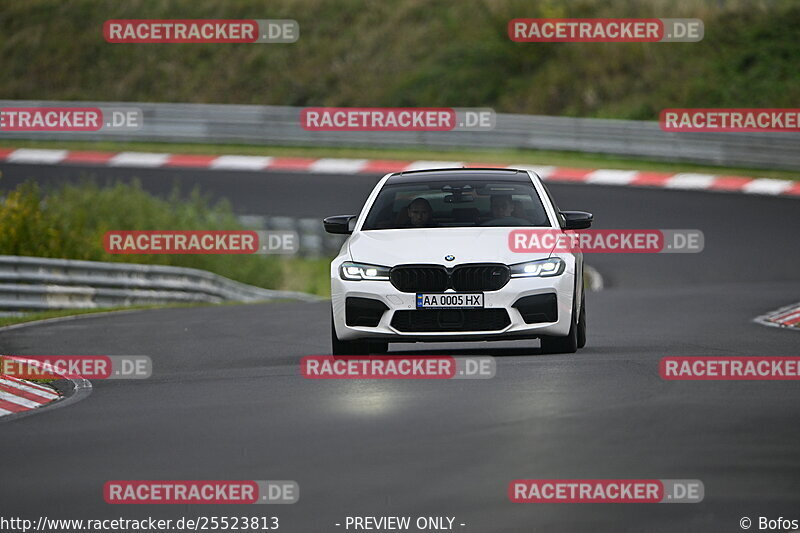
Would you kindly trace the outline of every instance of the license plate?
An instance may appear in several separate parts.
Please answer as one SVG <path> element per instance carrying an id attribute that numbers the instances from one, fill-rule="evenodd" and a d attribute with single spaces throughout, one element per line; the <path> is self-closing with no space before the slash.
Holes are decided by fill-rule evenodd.
<path id="1" fill-rule="evenodd" d="M 470 308 L 484 308 L 484 293 L 418 293 L 416 296 L 416 307 L 419 309 L 447 309 Z"/>

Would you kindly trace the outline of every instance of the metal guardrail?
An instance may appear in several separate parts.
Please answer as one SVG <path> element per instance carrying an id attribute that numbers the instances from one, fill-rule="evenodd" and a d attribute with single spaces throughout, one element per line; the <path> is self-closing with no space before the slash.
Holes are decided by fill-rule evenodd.
<path id="1" fill-rule="evenodd" d="M 299 218 L 283 216 L 239 215 L 238 219 L 247 229 L 262 230 L 280 230 L 297 232 L 299 239 L 299 246 L 298 255 L 302 257 L 316 258 L 336 256 L 346 239 L 346 236 L 326 233 L 320 218 Z"/>
<path id="2" fill-rule="evenodd" d="M 588 119 L 497 113 L 495 129 L 482 131 L 417 132 L 333 132 L 303 131 L 299 120 L 301 107 L 276 106 L 151 103 L 30 101 L 0 100 L 0 106 L 59 106 L 136 107 L 143 111 L 143 127 L 136 131 L 113 131 L 89 133 L 17 132 L 0 132 L 0 140 L 15 138 L 65 140 L 97 140 L 226 143 L 308 146 L 336 146 L 445 149 L 533 149 L 600 153 L 674 161 L 686 161 L 705 164 L 800 170 L 800 133 L 675 133 L 662 131 L 657 122 L 598 119 Z"/>
<path id="3" fill-rule="evenodd" d="M 319 297 L 301 292 L 267 290 L 237 282 L 203 270 L 181 267 L 72 260 L 0 255 L 0 311 L 28 311 L 62 309 L 82 309 L 137 305 L 200 302 L 218 303 L 226 301 L 249 302 L 279 299 L 294 299 L 306 301 L 317 301 Z"/>

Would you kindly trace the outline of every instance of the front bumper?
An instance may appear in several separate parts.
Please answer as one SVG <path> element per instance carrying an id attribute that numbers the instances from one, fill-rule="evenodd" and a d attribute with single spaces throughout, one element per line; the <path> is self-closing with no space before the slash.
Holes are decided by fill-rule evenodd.
<path id="1" fill-rule="evenodd" d="M 447 331 L 430 330 L 430 320 L 413 322 L 427 324 L 426 331 L 409 331 L 408 314 L 395 320 L 395 314 L 401 311 L 416 312 L 416 293 L 399 292 L 389 281 L 348 281 L 332 276 L 332 308 L 337 337 L 342 340 L 368 339 L 395 342 L 508 340 L 526 338 L 535 338 L 541 335 L 566 336 L 572 320 L 573 300 L 575 285 L 574 273 L 568 270 L 563 275 L 547 278 L 512 278 L 501 290 L 484 292 L 484 309 L 503 310 L 507 313 L 508 320 L 499 322 L 496 316 L 477 317 L 464 321 L 469 330 Z M 372 307 L 378 310 L 374 321 L 354 320 L 351 312 L 348 326 L 346 316 L 346 298 L 363 298 L 377 301 Z M 553 321 L 540 321 L 554 318 L 552 313 L 532 313 L 528 310 L 526 317 L 513 305 L 523 298 L 536 295 L 543 295 L 533 300 L 535 306 L 548 300 L 547 294 L 554 294 L 557 319 Z M 445 328 L 450 327 L 445 320 Z M 362 306 L 367 302 L 359 301 Z M 354 325 L 366 323 L 371 325 Z"/>

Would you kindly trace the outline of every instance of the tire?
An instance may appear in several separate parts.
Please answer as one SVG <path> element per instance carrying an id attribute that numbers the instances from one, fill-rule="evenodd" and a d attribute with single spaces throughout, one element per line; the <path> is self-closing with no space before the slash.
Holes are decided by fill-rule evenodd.
<path id="1" fill-rule="evenodd" d="M 332 355 L 367 355 L 371 353 L 376 354 L 386 354 L 388 350 L 388 342 L 384 341 L 367 341 L 363 340 L 347 341 L 339 340 L 336 334 L 332 312 L 331 314 L 331 341 Z"/>
<path id="2" fill-rule="evenodd" d="M 586 317 L 585 294 L 585 288 L 581 299 L 581 310 L 580 310 L 577 328 L 577 348 L 581 348 L 585 347 L 586 343 Z"/>
<path id="3" fill-rule="evenodd" d="M 372 341 L 368 343 L 369 353 L 379 355 L 383 355 L 387 354 L 388 350 L 388 341 Z"/>
<path id="4" fill-rule="evenodd" d="M 581 319 L 579 318 L 577 323 L 573 320 L 571 324 L 569 332 L 566 336 L 540 336 L 541 352 L 545 354 L 552 354 L 575 353 L 579 346 L 578 332 Z M 584 318 L 584 344 L 585 342 L 585 316 Z M 573 309 L 573 317 L 576 315 Z"/>
<path id="5" fill-rule="evenodd" d="M 542 336 L 540 339 L 542 353 L 549 354 L 575 353 L 578 349 L 577 332 L 576 324 L 573 322 L 570 328 L 568 335 L 563 337 L 555 336 Z"/>

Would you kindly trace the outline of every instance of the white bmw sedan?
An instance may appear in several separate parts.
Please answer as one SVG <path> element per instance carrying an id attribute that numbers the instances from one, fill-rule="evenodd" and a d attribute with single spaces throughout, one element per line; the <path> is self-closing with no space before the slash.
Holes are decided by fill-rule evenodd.
<path id="1" fill-rule="evenodd" d="M 360 214 L 328 217 L 323 221 L 327 232 L 350 235 L 331 265 L 332 325 L 332 351 L 334 355 L 385 354 L 389 342 L 423 342 L 539 339 L 543 353 L 572 353 L 586 344 L 586 315 L 583 293 L 583 259 L 581 251 L 520 253 L 509 248 L 509 233 L 516 229 L 546 229 L 557 231 L 589 228 L 593 215 L 583 212 L 560 212 L 538 175 L 528 170 L 458 168 L 414 171 L 388 174 L 373 189 Z"/>

